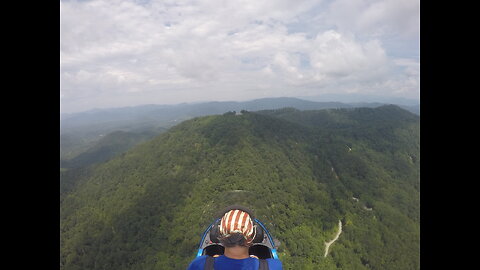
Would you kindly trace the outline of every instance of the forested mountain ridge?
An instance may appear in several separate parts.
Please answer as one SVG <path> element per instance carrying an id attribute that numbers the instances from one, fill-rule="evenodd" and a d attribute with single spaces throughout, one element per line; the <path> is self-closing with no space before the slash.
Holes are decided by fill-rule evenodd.
<path id="1" fill-rule="evenodd" d="M 378 107 L 385 103 L 373 102 L 347 103 L 337 102 L 321 102 L 311 101 L 295 98 L 281 97 L 277 98 L 266 98 L 240 102 L 206 102 L 189 104 L 185 103 L 173 105 L 143 105 L 130 107 L 92 110 L 84 112 L 60 115 L 61 151 L 61 160 L 72 159 L 86 150 L 103 137 L 114 131 L 121 131 L 139 133 L 147 131 L 159 133 L 183 121 L 195 117 L 218 114 L 222 114 L 229 111 L 239 111 L 244 110 L 253 111 L 291 107 L 301 110 L 317 110 L 331 108 Z M 419 115 L 419 107 L 399 105 L 404 108 Z"/>
<path id="2" fill-rule="evenodd" d="M 254 194 L 248 204 L 282 243 L 278 251 L 286 269 L 419 269 L 419 117 L 396 106 L 386 106 L 377 108 L 309 111 L 283 110 L 209 116 L 191 119 L 105 163 L 99 164 L 77 179 L 77 185 L 61 193 L 61 269 L 184 269 L 193 258 L 201 233 L 212 220 L 214 213 L 225 204 L 226 193 L 233 190 L 243 190 Z M 325 245 L 336 233 L 338 220 L 343 221 L 343 233 L 331 247 L 327 258 L 323 257 Z"/>

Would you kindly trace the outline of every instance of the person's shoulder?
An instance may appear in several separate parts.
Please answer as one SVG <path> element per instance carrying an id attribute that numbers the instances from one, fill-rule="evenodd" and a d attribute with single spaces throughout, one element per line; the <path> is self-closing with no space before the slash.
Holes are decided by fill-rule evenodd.
<path id="1" fill-rule="evenodd" d="M 200 256 L 195 258 L 190 264 L 187 270 L 203 270 L 206 260 L 207 255 L 203 255 L 205 256 Z"/>
<path id="2" fill-rule="evenodd" d="M 267 260 L 269 267 L 270 270 L 282 270 L 283 268 L 282 263 L 279 259 L 275 259 L 269 258 L 271 259 L 267 259 Z"/>

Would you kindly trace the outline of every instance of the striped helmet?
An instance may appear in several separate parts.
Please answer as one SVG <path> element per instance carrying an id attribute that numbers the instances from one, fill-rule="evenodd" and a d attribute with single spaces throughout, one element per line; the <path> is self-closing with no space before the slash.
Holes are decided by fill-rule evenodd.
<path id="1" fill-rule="evenodd" d="M 234 209 L 227 212 L 222 218 L 220 224 L 220 234 L 225 237 L 227 237 L 234 233 L 241 233 L 245 238 L 248 243 L 252 242 L 255 237 L 255 230 L 253 225 L 253 221 L 248 213 L 238 209 Z"/>

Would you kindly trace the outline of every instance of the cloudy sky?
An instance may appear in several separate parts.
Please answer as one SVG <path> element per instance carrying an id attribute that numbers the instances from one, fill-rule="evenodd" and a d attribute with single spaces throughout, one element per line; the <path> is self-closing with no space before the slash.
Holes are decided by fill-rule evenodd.
<path id="1" fill-rule="evenodd" d="M 62 0 L 60 4 L 61 33 L 60 40 L 60 90 L 61 112 L 69 113 L 98 108 L 122 107 L 143 104 L 175 104 L 185 102 L 247 100 L 266 97 L 315 96 L 326 93 L 361 93 L 419 99 L 419 0 L 199 0 L 195 1 L 103 0 L 78 1 Z"/>

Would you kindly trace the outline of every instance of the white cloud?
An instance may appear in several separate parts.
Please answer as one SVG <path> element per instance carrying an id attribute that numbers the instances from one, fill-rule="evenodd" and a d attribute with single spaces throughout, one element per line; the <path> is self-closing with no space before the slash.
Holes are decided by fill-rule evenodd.
<path id="1" fill-rule="evenodd" d="M 123 106 L 146 103 L 176 103 L 203 100 L 222 100 L 251 99 L 266 96 L 288 96 L 318 94 L 322 91 L 352 91 L 353 84 L 360 92 L 363 86 L 382 85 L 381 91 L 387 94 L 403 87 L 398 71 L 410 79 L 418 77 L 418 68 L 412 60 L 391 59 L 382 43 L 382 32 L 386 29 L 396 29 L 404 34 L 409 32 L 409 25 L 396 17 L 408 12 L 410 5 L 404 4 L 405 8 L 398 10 L 392 7 L 403 7 L 398 2 L 390 1 L 385 2 L 352 0 L 351 4 L 370 16 L 354 14 L 351 8 L 341 12 L 340 8 L 348 5 L 344 0 L 338 0 L 331 3 L 320 1 L 245 1 L 151 1 L 140 4 L 135 1 L 122 0 L 62 1 L 61 1 L 61 92 L 62 110 L 87 110 L 93 106 L 104 107 Z M 313 29 L 310 24 L 334 18 L 331 14 L 335 14 L 337 29 L 333 28 L 312 33 L 302 32 L 302 27 Z M 370 35 L 362 35 L 345 29 L 361 30 Z M 326 6 L 331 13 L 324 14 L 321 8 Z M 384 28 L 377 26 L 385 22 L 388 27 Z M 296 23 L 295 31 L 288 27 Z M 348 24 L 359 24 L 356 28 Z"/>
<path id="2" fill-rule="evenodd" d="M 387 62 L 386 54 L 378 41 L 374 40 L 363 43 L 357 42 L 350 38 L 332 30 L 321 34 L 316 37 L 311 52 L 311 63 L 318 73 L 336 77 L 353 76 L 361 73 L 365 76 L 374 75 L 378 69 L 384 68 Z"/>
<path id="3" fill-rule="evenodd" d="M 377 37 L 382 36 L 398 36 L 402 38 L 416 38 L 419 33 L 419 0 L 334 0 L 329 6 L 328 10 L 325 15 L 326 21 L 338 27 L 340 31 L 347 31 L 362 35 L 368 35 Z"/>

